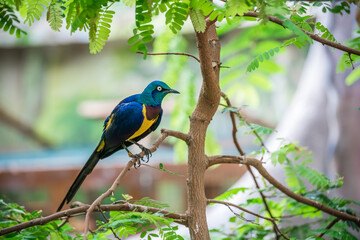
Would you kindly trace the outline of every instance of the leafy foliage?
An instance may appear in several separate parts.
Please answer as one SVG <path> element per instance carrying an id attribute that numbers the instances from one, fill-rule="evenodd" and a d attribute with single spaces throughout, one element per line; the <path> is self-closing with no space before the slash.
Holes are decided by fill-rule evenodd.
<path id="1" fill-rule="evenodd" d="M 216 197 L 215 200 L 219 200 L 223 201 L 231 199 L 231 197 L 239 193 L 240 192 L 244 193 L 244 192 L 249 189 L 247 188 L 235 188 L 231 189 Z"/>
<path id="2" fill-rule="evenodd" d="M 273 56 L 280 51 L 280 48 L 278 47 L 274 47 L 276 48 L 271 49 L 267 51 L 266 51 L 260 55 L 259 55 L 249 64 L 247 68 L 247 72 L 250 72 L 258 68 L 259 68 L 259 64 L 263 62 L 264 60 L 268 60 Z"/>
<path id="3" fill-rule="evenodd" d="M 322 12 L 327 13 L 325 12 L 329 11 L 336 14 L 341 14 L 341 16 L 344 12 L 348 14 L 350 13 L 350 6 L 348 2 L 343 1 L 338 4 L 338 5 L 333 6 L 332 7 L 330 3 L 324 2 L 313 3 L 313 6 L 320 7 L 322 8 Z"/>
<path id="4" fill-rule="evenodd" d="M 265 183 L 265 187 L 261 189 L 255 189 L 252 191 L 257 192 L 261 191 L 265 196 L 271 196 L 271 198 L 267 198 L 267 203 L 274 217 L 279 220 L 279 223 L 285 223 L 280 229 L 287 237 L 297 239 L 311 239 L 321 233 L 333 239 L 357 239 L 350 230 L 359 231 L 360 229 L 356 224 L 348 221 L 338 221 L 330 231 L 326 228 L 334 219 L 333 217 L 324 217 L 319 210 L 311 206 L 305 205 L 287 197 L 277 189 Z M 338 188 L 342 186 L 342 178 L 332 181 L 322 174 L 311 168 L 307 164 L 312 156 L 303 148 L 298 147 L 296 143 L 284 144 L 277 153 L 272 153 L 271 156 L 279 164 L 285 165 L 287 183 L 292 190 L 306 197 L 314 200 L 338 210 L 352 214 L 358 214 L 358 209 L 352 208 L 359 203 L 338 197 L 330 197 L 329 191 Z M 262 223 L 258 217 L 253 221 L 246 220 L 249 216 L 240 213 L 240 217 L 232 217 L 228 220 L 236 224 L 236 228 L 228 229 L 214 229 L 211 231 L 213 236 L 223 236 L 218 239 L 256 239 L 273 238 L 272 224 L 266 221 Z M 261 207 L 259 213 L 267 217 L 270 217 L 264 206 L 263 199 L 259 197 L 255 196 L 247 199 L 246 203 L 239 205 L 247 209 L 257 205 Z M 238 189 L 231 189 L 219 196 L 218 199 L 225 200 L 244 191 L 240 188 Z M 295 225 L 290 224 L 298 218 L 308 219 L 305 224 Z M 312 190 L 308 190 L 304 180 L 306 180 L 316 188 Z M 311 218 L 312 224 L 308 223 Z M 302 163 L 298 163 L 301 159 Z"/>
<path id="5" fill-rule="evenodd" d="M 134 235 L 141 232 L 141 238 L 152 239 L 152 237 L 162 237 L 162 239 L 183 239 L 182 237 L 176 234 L 177 227 L 170 226 L 173 220 L 163 217 L 161 213 L 152 214 L 144 212 L 123 212 L 111 212 L 109 222 L 100 224 L 99 229 L 101 232 L 97 233 L 106 233 L 106 235 L 110 235 L 110 228 L 112 228 L 117 235 L 121 238 L 126 238 L 130 235 Z M 154 226 L 158 229 L 159 233 L 155 233 L 155 228 L 151 228 Z M 98 235 L 94 235 L 94 239 L 98 239 Z"/>
<path id="6" fill-rule="evenodd" d="M 184 240 L 181 236 L 176 233 L 178 226 L 171 226 L 174 220 L 169 218 L 164 217 L 162 213 L 157 213 L 153 214 L 145 212 L 121 212 L 111 212 L 109 221 L 105 222 L 98 221 L 98 228 L 95 233 L 89 236 L 89 239 L 107 239 L 115 233 L 118 237 L 122 237 L 126 238 L 130 235 L 141 234 L 141 239 L 150 239 L 160 237 L 165 240 Z M 59 227 L 62 221 L 60 219 L 41 226 L 36 226 L 28 228 L 18 232 L 5 235 L 5 238 L 14 239 L 71 239 L 78 239 L 82 236 L 73 237 L 67 233 L 73 230 L 68 223 Z M 41 217 L 41 211 L 28 212 L 22 207 L 14 203 L 6 203 L 4 200 L 0 199 L 0 228 L 6 228 L 20 223 L 29 221 Z M 157 201 L 148 198 L 144 198 L 133 203 L 135 204 L 140 204 L 146 207 L 154 207 L 162 209 L 166 208 L 167 205 Z"/>
<path id="7" fill-rule="evenodd" d="M 62 4 L 62 2 L 51 2 L 50 7 L 49 5 L 47 16 L 47 20 L 49 23 L 51 28 L 56 31 L 60 31 L 61 26 L 62 27 L 64 15 L 64 11 L 66 8 L 60 4 Z"/>
<path id="8" fill-rule="evenodd" d="M 238 194 L 246 192 L 251 194 L 261 192 L 267 197 L 267 203 L 274 218 L 278 219 L 279 223 L 284 223 L 280 229 L 287 237 L 298 239 L 315 239 L 319 233 L 323 233 L 327 236 L 336 239 L 356 239 L 354 235 L 351 233 L 351 229 L 358 232 L 360 229 L 356 224 L 348 221 L 338 221 L 330 231 L 326 228 L 335 218 L 324 217 L 321 212 L 316 208 L 300 203 L 293 199 L 286 196 L 276 188 L 268 184 L 264 180 L 264 187 L 260 189 L 238 188 L 230 189 L 219 196 L 215 199 L 222 200 L 227 200 Z M 342 187 L 342 178 L 331 180 L 308 165 L 312 160 L 312 154 L 305 148 L 301 147 L 296 143 L 291 143 L 281 138 L 282 146 L 277 150 L 268 155 L 269 160 L 275 165 L 278 164 L 283 165 L 286 176 L 286 182 L 291 190 L 308 198 L 316 201 L 335 209 L 354 215 L 358 214 L 359 210 L 354 208 L 359 203 L 338 197 L 333 197 L 330 191 Z M 255 239 L 274 238 L 271 223 L 258 218 L 250 221 L 248 214 L 241 213 L 238 217 L 231 217 L 228 221 L 235 224 L 237 228 L 225 229 L 220 228 L 211 230 L 213 239 Z M 260 207 L 259 215 L 270 217 L 266 209 L 262 198 L 254 194 L 254 197 L 248 197 L 246 203 L 240 204 L 240 206 L 248 209 L 256 206 Z M 231 111 L 239 118 L 241 125 L 252 127 L 257 127 L 247 123 L 239 113 L 237 108 L 231 107 L 225 107 L 224 112 Z M 291 224 L 296 218 L 312 219 L 313 223 L 307 224 L 295 225 Z M 264 130 L 265 131 L 256 132 L 261 138 L 272 131 Z M 250 131 L 249 134 L 255 134 L 255 131 Z M 306 182 L 310 183 L 310 187 Z M 343 237 L 339 237 L 341 233 Z"/>
<path id="9" fill-rule="evenodd" d="M 110 218 L 108 222 L 98 222 L 99 227 L 96 234 L 94 235 L 94 239 L 99 239 L 99 234 L 104 234 L 105 237 L 102 239 L 107 239 L 106 237 L 114 232 L 118 237 L 122 238 L 126 238 L 130 235 L 140 234 L 141 239 L 148 239 L 157 238 L 161 237 L 162 239 L 167 240 L 173 239 L 182 240 L 183 238 L 175 232 L 179 228 L 176 226 L 171 226 L 174 220 L 170 218 L 164 217 L 164 215 L 160 213 L 156 213 L 152 214 L 147 212 L 126 212 L 120 211 L 118 212 L 110 212 Z M 164 209 L 168 207 L 168 205 L 152 199 L 146 197 L 134 202 L 134 204 L 141 205 L 147 207 L 153 207 L 161 209 Z"/>
<path id="10" fill-rule="evenodd" d="M 27 4 L 27 10 L 25 22 L 28 22 L 30 26 L 31 25 L 36 21 L 34 20 L 40 20 L 40 18 L 46 7 L 49 6 L 50 2 L 49 0 L 31 0 L 26 2 Z M 23 6 L 25 6 L 24 4 Z"/>
<path id="11" fill-rule="evenodd" d="M 190 17 L 196 31 L 199 32 L 204 32 L 206 27 L 206 23 L 205 19 L 203 15 L 199 9 L 195 9 L 194 11 L 193 8 L 190 12 Z"/>
<path id="12" fill-rule="evenodd" d="M 168 9 L 165 15 L 166 21 L 165 19 L 165 23 L 169 25 L 169 27 L 174 34 L 181 30 L 187 17 L 189 10 L 189 6 L 186 2 L 182 1 L 176 1 L 171 4 L 168 4 Z"/>
<path id="13" fill-rule="evenodd" d="M 151 2 L 145 1 L 137 0 L 135 6 L 135 20 L 136 28 L 133 30 L 134 36 L 129 39 L 128 43 L 132 45 L 131 50 L 131 51 L 135 52 L 136 51 L 143 51 L 144 53 L 144 58 L 146 58 L 147 48 L 145 44 L 145 43 L 149 42 L 153 40 L 152 34 L 154 33 L 153 28 L 154 30 L 154 26 L 152 24 L 148 24 L 152 21 L 152 11 L 151 13 L 152 7 Z"/>
<path id="14" fill-rule="evenodd" d="M 16 37 L 19 38 L 23 35 L 27 34 L 26 33 L 26 32 L 22 30 L 16 25 L 15 24 L 20 22 L 18 18 L 15 14 L 14 9 L 8 5 L 0 1 L 0 29 L 3 29 L 4 32 L 9 31 L 9 34 L 13 34 L 16 33 Z"/>
<path id="15" fill-rule="evenodd" d="M 105 41 L 107 41 L 110 35 L 111 30 L 110 29 L 110 24 L 112 21 L 113 16 L 116 12 L 109 10 L 100 10 L 98 19 L 95 24 L 90 25 L 90 33 L 91 31 L 90 40 L 90 53 L 94 54 L 101 51 L 105 44 Z"/>
<path id="16" fill-rule="evenodd" d="M 15 233 L 11 233 L 4 236 L 4 238 L 9 238 L 14 240 L 31 239 L 47 239 L 50 235 L 50 238 L 55 239 L 72 239 L 67 233 L 73 230 L 72 229 L 67 222 L 61 229 L 57 226 L 63 221 L 57 220 L 41 226 L 34 226 L 20 231 Z M 31 213 L 26 211 L 23 207 L 15 203 L 8 203 L 1 199 L 0 200 L 0 229 L 15 225 L 19 223 L 31 221 L 32 220 L 41 217 L 42 213 L 41 211 L 35 211 Z"/>

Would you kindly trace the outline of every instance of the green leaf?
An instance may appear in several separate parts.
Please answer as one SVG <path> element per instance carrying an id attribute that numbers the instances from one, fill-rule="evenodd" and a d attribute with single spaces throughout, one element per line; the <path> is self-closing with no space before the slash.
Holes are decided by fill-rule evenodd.
<path id="1" fill-rule="evenodd" d="M 259 55 L 258 58 L 260 62 L 263 62 L 264 60 L 263 56 L 261 55 Z"/>
<path id="2" fill-rule="evenodd" d="M 360 67 L 355 68 L 347 77 L 346 76 L 345 82 L 347 86 L 350 86 L 351 85 L 360 79 Z"/>
<path id="3" fill-rule="evenodd" d="M 204 16 L 202 14 L 199 9 L 193 10 L 192 8 L 190 11 L 190 18 L 196 31 L 199 32 L 205 32 L 206 26 L 206 22 Z"/>
<path id="4" fill-rule="evenodd" d="M 286 158 L 286 152 L 282 149 L 276 151 L 271 154 L 271 161 L 274 166 L 276 166 L 277 163 L 283 164 Z"/>
<path id="5" fill-rule="evenodd" d="M 322 174 L 315 170 L 307 166 L 303 163 L 304 164 L 296 165 L 295 164 L 294 169 L 298 172 L 300 176 L 306 179 L 313 185 L 319 188 L 323 188 L 329 185 L 330 184 L 330 180 Z"/>
<path id="6" fill-rule="evenodd" d="M 292 22 L 286 18 L 282 16 L 277 14 L 276 16 L 285 22 L 282 24 L 290 30 L 294 32 L 293 33 L 297 35 L 301 41 L 305 41 L 311 43 L 312 43 L 312 39 L 306 34 L 297 26 Z"/>
<path id="7" fill-rule="evenodd" d="M 212 21 L 216 19 L 219 14 L 219 10 L 216 10 L 214 11 L 210 14 L 209 19 Z"/>
<path id="8" fill-rule="evenodd" d="M 124 201 L 128 201 L 132 199 L 133 197 L 131 195 L 127 194 L 122 194 L 122 197 L 126 200 Z"/>
<path id="9" fill-rule="evenodd" d="M 228 200 L 232 197 L 239 193 L 240 192 L 244 193 L 244 192 L 249 189 L 248 188 L 243 188 L 245 187 L 241 188 L 235 188 L 228 190 L 215 198 L 215 200 L 218 200 L 223 201 Z"/>
<path id="10" fill-rule="evenodd" d="M 141 199 L 134 202 L 134 204 L 146 206 L 151 207 L 162 209 L 170 207 L 169 206 L 169 205 L 165 203 L 155 200 L 149 198 L 149 197 L 145 197 Z"/>
<path id="11" fill-rule="evenodd" d="M 61 7 L 61 6 L 58 2 L 50 4 L 50 5 L 48 9 L 47 20 L 48 21 L 51 28 L 56 31 L 60 31 L 61 26 L 62 28 L 64 12 Z"/>
<path id="12" fill-rule="evenodd" d="M 270 58 L 270 57 L 268 53 L 269 52 L 264 52 L 264 54 L 263 54 L 266 60 L 269 60 Z"/>
<path id="13" fill-rule="evenodd" d="M 17 26 L 14 24 L 20 22 L 16 15 L 15 14 L 13 7 L 12 9 L 13 6 L 8 5 L 0 3 L 0 29 L 3 29 L 5 32 L 9 30 L 9 34 L 14 35 L 12 34 L 16 33 L 16 37 L 19 38 L 21 37 L 21 34 L 25 34 L 23 35 L 27 34 Z"/>
<path id="14" fill-rule="evenodd" d="M 129 7 L 133 7 L 136 1 L 137 0 L 122 0 L 122 1 L 125 5 Z"/>
<path id="15" fill-rule="evenodd" d="M 90 24 L 89 38 L 90 42 L 89 46 L 90 50 L 90 53 L 95 54 L 101 51 L 103 48 L 110 35 L 111 30 L 110 29 L 110 24 L 112 21 L 113 14 L 116 12 L 106 9 L 108 8 L 103 8 L 105 9 L 100 9 L 98 14 L 94 14 L 97 16 Z"/>
<path id="16" fill-rule="evenodd" d="M 50 0 L 30 0 L 26 3 L 28 3 L 27 10 L 27 15 L 24 23 L 29 22 L 30 27 L 34 22 L 36 20 L 40 20 L 42 13 L 45 9 L 45 7 L 49 6 L 50 2 Z"/>

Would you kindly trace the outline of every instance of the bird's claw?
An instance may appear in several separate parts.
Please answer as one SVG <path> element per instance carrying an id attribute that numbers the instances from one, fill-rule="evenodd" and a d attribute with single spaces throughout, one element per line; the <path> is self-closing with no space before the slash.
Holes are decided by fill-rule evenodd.
<path id="1" fill-rule="evenodd" d="M 144 161 L 143 156 L 142 158 L 139 154 L 135 154 L 130 157 L 137 159 L 136 160 L 134 163 L 134 167 L 135 169 L 141 166 L 141 161 Z"/>
<path id="2" fill-rule="evenodd" d="M 151 156 L 152 158 L 152 151 L 151 153 L 150 149 L 147 148 L 143 146 L 142 145 L 141 149 L 145 154 L 145 155 L 147 159 L 145 162 L 148 163 L 150 158 Z M 143 158 L 142 160 L 144 161 Z"/>

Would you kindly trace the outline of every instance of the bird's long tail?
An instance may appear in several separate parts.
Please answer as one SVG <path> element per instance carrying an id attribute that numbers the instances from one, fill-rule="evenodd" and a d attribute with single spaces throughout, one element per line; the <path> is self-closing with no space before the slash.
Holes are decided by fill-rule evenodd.
<path id="1" fill-rule="evenodd" d="M 65 197 L 61 203 L 57 211 L 60 211 L 65 203 L 69 203 L 72 199 L 78 190 L 85 179 L 92 171 L 100 159 L 100 153 L 102 152 L 97 152 L 96 148 L 95 150 L 89 158 L 88 160 L 80 172 L 68 191 Z"/>

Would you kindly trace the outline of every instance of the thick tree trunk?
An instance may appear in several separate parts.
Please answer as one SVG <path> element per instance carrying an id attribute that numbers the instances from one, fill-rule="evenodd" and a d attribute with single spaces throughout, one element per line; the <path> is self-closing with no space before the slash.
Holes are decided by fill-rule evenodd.
<path id="1" fill-rule="evenodd" d="M 220 100 L 219 75 L 220 51 L 220 45 L 218 37 L 216 33 L 215 24 L 210 24 L 204 33 L 196 33 L 197 45 L 199 53 L 201 69 L 203 80 L 197 106 L 190 119 L 190 126 L 189 137 L 190 135 L 188 158 L 188 222 L 191 239 L 200 239 L 205 240 L 210 239 L 206 218 L 206 198 L 204 188 L 204 176 L 206 169 L 207 162 L 205 154 L 205 142 L 206 132 L 209 124 L 218 107 Z"/>

